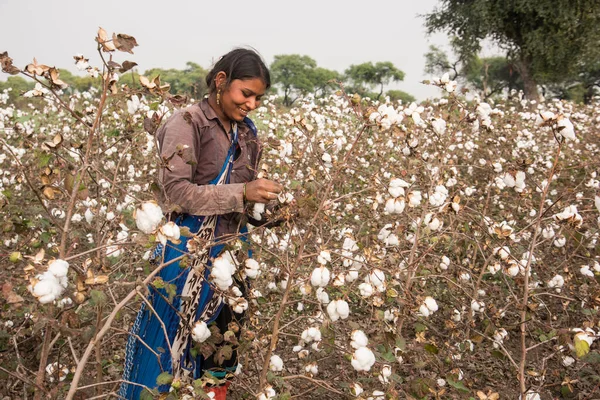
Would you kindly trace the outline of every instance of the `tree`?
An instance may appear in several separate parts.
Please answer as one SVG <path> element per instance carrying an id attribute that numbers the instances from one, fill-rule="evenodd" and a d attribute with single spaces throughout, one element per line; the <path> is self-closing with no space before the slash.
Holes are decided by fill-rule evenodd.
<path id="1" fill-rule="evenodd" d="M 428 74 L 441 76 L 445 73 L 449 73 L 450 80 L 455 80 L 459 77 L 462 66 L 462 59 L 459 58 L 452 62 L 448 58 L 447 54 L 437 46 L 430 45 L 429 50 L 425 55 L 425 72 Z"/>
<path id="2" fill-rule="evenodd" d="M 513 63 L 522 78 L 526 97 L 530 99 L 538 99 L 538 84 L 548 82 L 560 82 L 577 75 L 581 66 L 577 63 L 584 58 L 600 40 L 600 2 L 596 0 L 587 1 L 557 0 L 515 0 L 508 2 L 481 0 L 441 0 L 441 6 L 425 16 L 428 33 L 439 31 L 446 31 L 460 38 L 459 44 L 459 53 L 464 56 L 475 54 L 480 48 L 481 40 L 488 39 L 507 51 L 509 61 Z"/>
<path id="3" fill-rule="evenodd" d="M 270 68 L 274 84 L 282 88 L 284 96 L 284 105 L 289 106 L 297 99 L 299 95 L 304 95 L 314 90 L 315 69 L 317 68 L 316 61 L 308 56 L 301 56 L 297 54 L 292 54 L 288 55 L 276 55 Z"/>
<path id="4" fill-rule="evenodd" d="M 505 89 L 510 93 L 513 89 L 522 90 L 523 86 L 521 79 L 513 64 L 505 57 L 496 56 L 484 58 L 474 57 L 469 63 L 464 66 L 464 78 L 468 85 L 479 91 L 484 99 L 502 93 Z"/>
<path id="5" fill-rule="evenodd" d="M 385 93 L 389 97 L 390 101 L 402 101 L 403 104 L 409 104 L 416 101 L 415 97 L 408 93 L 400 90 L 390 90 Z"/>
<path id="6" fill-rule="evenodd" d="M 156 68 L 145 71 L 144 75 L 148 77 L 154 77 L 160 74 L 160 80 L 170 84 L 170 93 L 174 94 L 188 95 L 197 99 L 205 95 L 208 91 L 205 79 L 207 71 L 198 64 L 191 62 L 187 62 L 185 70 L 172 69 L 166 69 Z"/>
<path id="7" fill-rule="evenodd" d="M 379 99 L 383 93 L 384 86 L 392 82 L 398 82 L 404 80 L 404 72 L 398 69 L 390 62 L 378 62 L 374 64 L 370 62 L 355 65 L 351 65 L 345 72 L 348 79 L 352 81 L 356 88 L 364 90 L 364 86 L 372 88 L 378 86 L 380 90 L 376 98 Z"/>
<path id="8" fill-rule="evenodd" d="M 338 88 L 336 82 L 341 81 L 342 78 L 339 72 L 327 69 L 321 67 L 317 67 L 312 70 L 311 75 L 311 79 L 315 95 L 325 95 L 332 89 Z"/>

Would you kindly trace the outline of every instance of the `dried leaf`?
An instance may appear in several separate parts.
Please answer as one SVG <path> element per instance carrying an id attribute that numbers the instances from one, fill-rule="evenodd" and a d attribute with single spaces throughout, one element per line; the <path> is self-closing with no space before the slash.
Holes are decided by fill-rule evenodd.
<path id="1" fill-rule="evenodd" d="M 177 150 L 177 155 L 182 158 L 185 163 L 189 165 L 196 165 L 197 163 L 195 156 L 190 147 L 179 144 L 176 148 Z"/>
<path id="2" fill-rule="evenodd" d="M 43 190 L 43 194 L 47 199 L 52 200 L 55 198 L 55 189 L 50 186 L 46 186 Z"/>
<path id="3" fill-rule="evenodd" d="M 140 75 L 139 78 L 140 84 L 144 87 L 148 89 L 153 89 L 157 86 L 156 85 L 154 82 L 150 82 L 148 78 L 142 75 Z"/>
<path id="4" fill-rule="evenodd" d="M 120 69 L 121 67 L 122 66 L 118 63 L 111 60 L 107 62 L 108 67 L 115 69 Z"/>
<path id="5" fill-rule="evenodd" d="M 15 75 L 20 73 L 20 69 L 16 67 L 12 64 L 13 59 L 9 57 L 7 52 L 5 51 L 6 52 L 0 53 L 0 64 L 3 72 L 13 75 Z"/>
<path id="6" fill-rule="evenodd" d="M 177 95 L 172 96 L 168 97 L 168 101 L 176 107 L 180 107 L 186 104 L 188 99 L 187 96 Z"/>
<path id="7" fill-rule="evenodd" d="M 10 304 L 20 303 L 24 301 L 24 299 L 13 291 L 13 287 L 11 283 L 7 282 L 2 285 L 2 294 L 7 303 Z"/>
<path id="8" fill-rule="evenodd" d="M 145 118 L 143 124 L 144 129 L 145 129 L 149 134 L 154 135 L 160 123 L 161 119 L 161 118 L 157 113 L 153 113 L 151 118 Z"/>
<path id="9" fill-rule="evenodd" d="M 43 261 L 45 257 L 45 250 L 42 248 L 35 256 L 31 256 L 25 255 L 25 258 L 32 260 L 35 264 L 41 264 Z"/>
<path id="10" fill-rule="evenodd" d="M 107 33 L 104 29 L 100 27 L 98 31 L 97 37 L 96 40 L 99 44 L 101 44 L 103 51 L 108 52 L 116 50 L 116 48 L 112 41 L 109 38 Z"/>
<path id="11" fill-rule="evenodd" d="M 63 81 L 59 79 L 59 71 L 55 68 L 53 67 L 49 69 L 46 77 L 48 78 L 53 86 L 56 86 L 62 89 L 63 89 L 69 86 Z"/>
<path id="12" fill-rule="evenodd" d="M 220 348 L 214 358 L 215 358 L 217 364 L 222 365 L 225 360 L 230 360 L 232 356 L 233 352 L 232 346 L 226 345 Z"/>
<path id="13" fill-rule="evenodd" d="M 29 64 L 25 67 L 26 72 L 27 72 L 34 75 L 42 75 L 51 69 L 48 65 L 38 64 L 36 58 L 33 58 L 33 63 Z"/>
<path id="14" fill-rule="evenodd" d="M 133 54 L 132 49 L 138 45 L 136 39 L 132 36 L 124 34 L 119 34 L 115 35 L 113 32 L 113 42 L 116 48 L 121 51 L 126 52 Z"/>
<path id="15" fill-rule="evenodd" d="M 111 93 L 112 94 L 114 95 L 118 93 L 118 89 L 117 82 L 116 80 L 111 80 L 109 84 L 109 89 Z"/>
<path id="16" fill-rule="evenodd" d="M 128 71 L 139 64 L 136 63 L 131 61 L 124 61 L 120 69 L 119 70 L 120 73 L 123 73 Z"/>
<path id="17" fill-rule="evenodd" d="M 94 285 L 107 283 L 109 279 L 109 277 L 105 275 L 98 275 L 100 276 L 91 277 L 86 279 L 85 282 L 88 285 Z"/>
<path id="18" fill-rule="evenodd" d="M 53 139 L 52 141 L 45 141 L 43 145 L 48 149 L 55 149 L 60 146 L 63 141 L 63 137 L 62 134 L 58 133 Z"/>

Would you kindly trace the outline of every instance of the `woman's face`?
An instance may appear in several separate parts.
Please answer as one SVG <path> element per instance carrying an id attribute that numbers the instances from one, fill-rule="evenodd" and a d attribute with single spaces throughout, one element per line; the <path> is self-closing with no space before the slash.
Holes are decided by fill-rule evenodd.
<path id="1" fill-rule="evenodd" d="M 234 79 L 225 90 L 221 94 L 221 108 L 226 117 L 233 121 L 242 121 L 248 114 L 259 106 L 262 97 L 266 91 L 266 87 L 262 79 L 259 78 L 243 79 Z"/>

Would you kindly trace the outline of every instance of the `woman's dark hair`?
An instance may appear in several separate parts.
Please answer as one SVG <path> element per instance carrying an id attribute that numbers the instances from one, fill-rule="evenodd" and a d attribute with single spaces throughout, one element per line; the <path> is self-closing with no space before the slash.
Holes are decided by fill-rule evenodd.
<path id="1" fill-rule="evenodd" d="M 218 73 L 222 71 L 226 73 L 227 79 L 226 84 L 229 85 L 234 79 L 247 79 L 260 78 L 265 84 L 267 90 L 271 85 L 270 74 L 268 69 L 259 54 L 252 49 L 237 48 L 222 56 L 213 67 L 206 77 L 206 83 L 210 93 L 213 93 L 216 89 L 215 78 Z"/>

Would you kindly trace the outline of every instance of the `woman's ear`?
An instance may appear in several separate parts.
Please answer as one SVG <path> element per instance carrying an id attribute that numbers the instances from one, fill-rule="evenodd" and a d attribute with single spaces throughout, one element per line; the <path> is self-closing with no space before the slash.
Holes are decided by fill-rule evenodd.
<path id="1" fill-rule="evenodd" d="M 224 86 L 226 83 L 227 79 L 227 75 L 224 71 L 220 71 L 216 74 L 215 79 L 215 84 L 216 88 L 220 88 Z"/>

